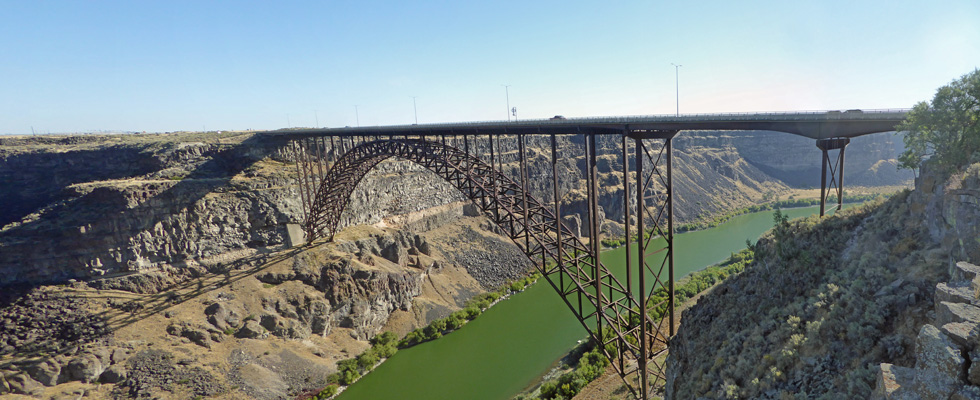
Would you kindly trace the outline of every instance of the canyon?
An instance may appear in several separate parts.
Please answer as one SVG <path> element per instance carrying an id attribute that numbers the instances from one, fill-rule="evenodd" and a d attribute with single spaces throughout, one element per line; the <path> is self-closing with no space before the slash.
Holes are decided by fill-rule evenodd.
<path id="1" fill-rule="evenodd" d="M 123 393 L 181 398 L 189 394 L 230 399 L 240 392 L 256 398 L 283 398 L 322 386 L 322 377 L 335 369 L 336 362 L 367 348 L 367 340 L 385 329 L 400 335 L 459 309 L 470 297 L 524 276 L 532 266 L 460 193 L 425 168 L 402 160 L 388 160 L 367 174 L 355 191 L 340 224 L 346 228 L 333 242 L 294 247 L 305 240 L 297 235 L 303 212 L 290 153 L 261 135 L 249 133 L 0 138 L 0 272 L 0 286 L 7 287 L 0 340 L 0 367 L 5 378 L 0 391 L 52 395 L 83 390 L 102 396 Z M 674 142 L 676 222 L 692 222 L 792 193 L 794 188 L 810 187 L 819 176 L 820 154 L 810 140 L 769 132 L 682 132 Z M 911 177 L 895 169 L 900 138 L 890 134 L 856 138 L 849 147 L 844 181 L 855 186 L 901 185 Z M 567 223 L 586 224 L 581 137 L 559 137 L 562 207 Z M 549 142 L 529 139 L 531 193 L 545 202 L 553 201 L 550 186 Z M 599 181 L 614 189 L 622 178 L 617 137 L 600 139 Z M 611 189 L 600 192 L 602 227 L 609 234 L 621 233 L 622 194 Z M 498 150 L 504 172 L 514 175 L 517 168 L 516 145 L 504 140 Z M 74 317 L 47 323 L 41 331 L 27 329 L 40 319 L 67 311 Z"/>

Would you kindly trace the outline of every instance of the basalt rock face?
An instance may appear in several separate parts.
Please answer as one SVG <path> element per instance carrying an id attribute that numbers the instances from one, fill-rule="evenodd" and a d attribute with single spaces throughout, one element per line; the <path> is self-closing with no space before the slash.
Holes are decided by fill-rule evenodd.
<path id="1" fill-rule="evenodd" d="M 735 149 L 744 159 L 772 177 L 780 180 L 793 187 L 819 187 L 822 152 L 816 147 L 813 139 L 783 133 L 760 131 L 748 131 L 733 133 L 713 133 L 705 138 L 714 137 L 722 140 Z M 887 133 L 883 133 L 852 138 L 845 151 L 844 185 L 870 186 L 895 185 L 903 184 L 913 178 L 912 171 L 897 169 L 897 157 L 904 149 L 901 137 Z M 836 152 L 832 151 L 830 156 L 835 160 Z"/>
<path id="2" fill-rule="evenodd" d="M 354 241 L 337 242 L 337 249 L 351 258 L 328 257 L 316 251 L 309 251 L 294 257 L 290 268 L 261 273 L 257 277 L 260 281 L 274 285 L 284 285 L 279 297 L 262 300 L 266 310 L 272 315 L 263 317 L 261 324 L 274 335 L 301 338 L 314 334 L 327 335 L 333 327 L 351 328 L 359 339 L 365 340 L 376 334 L 386 323 L 390 314 L 396 310 L 409 310 L 415 297 L 421 294 L 422 284 L 430 269 L 411 267 L 419 265 L 420 256 L 424 258 L 417 245 L 425 242 L 421 237 L 401 231 L 394 235 L 384 234 L 374 235 Z M 283 320 L 298 320 L 301 329 L 289 331 L 281 329 L 292 324 Z M 416 257 L 409 257 L 409 252 L 415 253 Z M 393 267 L 388 262 L 402 268 Z"/>
<path id="3" fill-rule="evenodd" d="M 41 205 L 47 204 L 62 198 L 62 190 L 72 184 L 93 181 L 128 178 L 148 173 L 160 167 L 155 159 L 144 154 L 142 149 L 137 147 L 82 150 L 61 153 L 57 152 L 29 154 L 6 154 L 0 145 L 0 194 L 0 226 L 17 221 L 35 211 Z"/>
<path id="4" fill-rule="evenodd" d="M 379 164 L 367 174 L 351 194 L 350 202 L 341 217 L 339 227 L 367 224 L 375 224 L 381 222 L 391 222 L 391 219 L 450 204 L 468 201 L 461 192 L 433 172 L 420 165 L 405 160 L 389 159 Z M 446 221 L 437 217 L 413 221 L 416 230 L 424 231 L 440 225 Z M 462 203 L 439 212 L 426 214 L 441 214 L 447 212 L 462 215 Z"/>
<path id="5" fill-rule="evenodd" d="M 58 191 L 58 200 L 44 205 L 36 212 L 0 230 L 0 285 L 60 281 L 70 278 L 93 278 L 108 274 L 132 272 L 157 272 L 166 277 L 179 276 L 204 269 L 208 259 L 232 252 L 260 251 L 282 247 L 285 242 L 286 224 L 298 221 L 301 210 L 288 176 L 280 171 L 264 175 L 256 162 L 276 151 L 255 137 L 233 145 L 193 142 L 180 142 L 159 146 L 129 144 L 55 154 L 44 152 L 22 152 L 9 156 L 6 160 L 59 157 L 61 165 L 83 164 L 88 172 L 73 178 L 71 172 L 54 170 L 57 174 L 69 176 L 64 182 L 111 177 L 130 177 L 126 179 L 100 180 L 74 184 L 57 189 L 57 184 L 47 185 L 47 192 Z M 130 166 L 156 166 L 149 172 L 133 177 L 133 173 L 144 171 Z M 120 161 L 89 163 L 93 151 L 99 158 Z M 15 176 L 32 176 L 40 171 L 10 171 Z M 42 186 L 52 182 L 37 182 Z"/>
<path id="6" fill-rule="evenodd" d="M 0 221 L 10 222 L 0 230 L 0 285 L 59 281 L 129 273 L 139 274 L 102 283 L 102 287 L 151 292 L 181 277 L 198 274 L 218 262 L 227 262 L 252 253 L 279 250 L 289 245 L 287 224 L 302 223 L 302 202 L 296 187 L 292 163 L 280 144 L 267 142 L 260 135 L 240 138 L 142 141 L 116 137 L 88 138 L 5 139 L 0 150 L 0 186 L 3 204 L 16 203 L 18 207 L 4 207 Z M 811 141 L 784 134 L 757 132 L 743 133 L 683 132 L 674 139 L 674 223 L 685 223 L 749 205 L 788 188 L 777 171 L 796 171 L 819 177 L 820 154 Z M 389 159 L 368 173 L 356 188 L 339 224 L 343 227 L 364 224 L 378 224 L 423 231 L 440 226 L 459 218 L 481 214 L 461 193 L 433 172 L 406 160 Z M 590 224 L 586 197 L 584 143 L 582 135 L 557 137 L 559 193 L 563 215 L 579 219 L 585 235 Z M 598 141 L 599 218 L 608 235 L 619 230 L 605 221 L 623 222 L 622 162 L 619 137 L 603 136 Z M 845 184 L 897 183 L 901 180 L 891 175 L 870 183 L 856 175 L 870 167 L 894 159 L 894 137 L 886 136 L 861 145 L 858 138 L 848 148 Z M 551 208 L 553 200 L 550 137 L 527 137 L 529 190 Z M 516 179 L 519 175 L 518 146 L 510 136 L 495 146 L 495 160 L 504 173 Z M 470 138 L 469 148 L 474 154 L 489 155 L 488 141 Z M 649 148 L 656 158 L 657 141 L 648 141 Z M 626 196 L 631 207 L 635 206 L 635 193 Z M 630 170 L 635 169 L 634 154 L 630 151 Z"/>
<path id="7" fill-rule="evenodd" d="M 975 164 L 961 172 L 945 177 L 925 166 L 916 181 L 916 190 L 909 200 L 912 211 L 927 226 L 932 239 L 942 243 L 950 249 L 950 260 L 980 260 L 980 164 Z"/>

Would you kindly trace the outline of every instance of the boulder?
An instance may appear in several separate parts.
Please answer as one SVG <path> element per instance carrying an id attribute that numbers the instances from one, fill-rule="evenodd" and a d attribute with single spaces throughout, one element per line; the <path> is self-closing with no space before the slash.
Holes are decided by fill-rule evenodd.
<path id="1" fill-rule="evenodd" d="M 926 324 L 920 330 L 916 340 L 915 391 L 924 399 L 948 399 L 962 384 L 966 377 L 966 361 L 961 355 L 961 351 L 952 340 L 933 325 Z"/>
<path id="2" fill-rule="evenodd" d="M 381 242 L 382 246 L 380 252 L 380 256 L 391 262 L 403 266 L 407 264 L 408 258 L 408 251 L 396 241 L 389 241 L 387 242 Z"/>
<path id="3" fill-rule="evenodd" d="M 269 336 L 266 330 L 257 320 L 247 320 L 240 329 L 236 332 L 235 336 L 239 338 L 263 338 Z"/>
<path id="4" fill-rule="evenodd" d="M 950 400 L 980 400 L 980 387 L 968 385 L 961 388 L 953 394 L 950 398 Z"/>
<path id="5" fill-rule="evenodd" d="M 272 332 L 272 334 L 285 338 L 298 339 L 307 339 L 312 333 L 310 327 L 300 321 L 293 319 L 286 319 L 280 328 Z"/>
<path id="6" fill-rule="evenodd" d="M 122 363 L 126 361 L 129 357 L 129 352 L 125 349 L 121 348 L 117 348 L 112 351 L 111 356 L 111 361 L 113 364 L 118 363 Z"/>
<path id="7" fill-rule="evenodd" d="M 27 395 L 38 396 L 44 391 L 44 386 L 25 374 L 20 374 L 5 378 L 10 389 L 11 393 Z"/>
<path id="8" fill-rule="evenodd" d="M 314 315 L 310 324 L 311 333 L 324 336 L 328 335 L 331 331 L 330 318 L 329 314 L 325 314 L 323 315 Z"/>
<path id="9" fill-rule="evenodd" d="M 880 400 L 891 399 L 899 399 L 907 397 L 913 384 L 915 372 L 912 368 L 901 367 L 886 363 L 880 364 L 876 382 L 876 386 L 872 395 L 872 399 Z"/>
<path id="10" fill-rule="evenodd" d="M 62 365 L 54 359 L 49 359 L 26 368 L 26 371 L 32 379 L 45 386 L 52 386 L 68 381 L 67 377 L 64 379 L 61 378 L 62 370 Z"/>
<path id="11" fill-rule="evenodd" d="M 978 305 L 978 303 L 969 282 L 942 282 L 937 284 L 934 294 L 934 304 L 938 304 L 942 302 L 959 303 Z"/>
<path id="12" fill-rule="evenodd" d="M 256 277 L 260 282 L 276 285 L 292 280 L 296 279 L 296 273 L 293 271 L 288 271 L 284 272 L 266 272 L 256 275 Z"/>
<path id="13" fill-rule="evenodd" d="M 967 373 L 967 378 L 971 384 L 976 385 L 980 385 L 980 353 L 976 350 L 974 350 L 969 353 L 971 363 Z"/>
<path id="14" fill-rule="evenodd" d="M 280 328 L 283 323 L 281 322 L 282 318 L 278 315 L 274 314 L 265 314 L 260 317 L 259 323 L 262 327 L 271 332 L 275 331 Z"/>
<path id="15" fill-rule="evenodd" d="M 120 364 L 116 364 L 109 367 L 101 374 L 99 378 L 99 382 L 106 383 L 118 383 L 126 380 L 128 376 L 128 372 L 124 366 Z"/>
<path id="16" fill-rule="evenodd" d="M 949 323 L 942 326 L 942 332 L 951 338 L 958 345 L 963 349 L 968 350 L 973 350 L 980 341 L 980 326 L 970 322 L 956 322 L 952 323 Z"/>
<path id="17" fill-rule="evenodd" d="M 223 332 L 232 329 L 238 328 L 241 324 L 241 319 L 238 313 L 228 307 L 222 302 L 218 302 L 207 307 L 204 312 L 208 317 L 208 321 L 218 329 Z"/>
<path id="18" fill-rule="evenodd" d="M 980 299 L 980 277 L 977 277 L 970 281 L 970 288 L 974 299 Z"/>
<path id="19" fill-rule="evenodd" d="M 952 303 L 943 301 L 936 304 L 936 310 L 935 324 L 941 326 L 949 323 L 962 322 L 966 322 L 976 324 L 980 324 L 980 308 L 972 305 L 960 303 Z"/>
<path id="20" fill-rule="evenodd" d="M 167 332 L 172 335 L 187 338 L 192 342 L 206 348 L 210 349 L 212 345 L 211 336 L 207 330 L 199 327 L 192 326 L 186 323 L 179 323 L 177 324 L 172 324 L 167 327 Z"/>
<path id="21" fill-rule="evenodd" d="M 964 261 L 959 261 L 950 268 L 950 281 L 971 281 L 980 276 L 980 266 Z"/>
<path id="22" fill-rule="evenodd" d="M 423 254 L 431 256 L 431 247 L 428 241 L 424 237 L 420 236 L 415 236 L 414 241 L 415 239 L 415 246 L 414 246 L 417 250 Z"/>
<path id="23" fill-rule="evenodd" d="M 92 354 L 83 354 L 71 360 L 66 367 L 68 375 L 71 380 L 77 380 L 88 383 L 95 382 L 105 369 L 98 357 Z"/>

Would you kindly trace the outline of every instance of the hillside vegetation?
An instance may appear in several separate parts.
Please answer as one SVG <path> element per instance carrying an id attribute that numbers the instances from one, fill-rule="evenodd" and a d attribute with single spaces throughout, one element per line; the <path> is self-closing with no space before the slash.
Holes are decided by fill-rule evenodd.
<path id="1" fill-rule="evenodd" d="M 907 192 L 882 203 L 861 206 L 824 219 L 816 217 L 787 221 L 776 211 L 777 226 L 755 244 L 756 261 L 742 273 L 728 280 L 684 314 L 682 328 L 671 347 L 670 370 L 674 382 L 666 390 L 676 398 L 866 398 L 874 387 L 875 367 L 881 362 L 901 363 L 914 345 L 912 338 L 931 305 L 931 288 L 945 277 L 944 258 L 930 242 L 920 222 L 908 217 Z"/>

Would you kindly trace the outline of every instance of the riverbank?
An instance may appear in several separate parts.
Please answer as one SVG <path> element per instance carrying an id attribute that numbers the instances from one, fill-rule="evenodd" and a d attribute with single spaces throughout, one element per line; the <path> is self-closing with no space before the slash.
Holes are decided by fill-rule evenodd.
<path id="1" fill-rule="evenodd" d="M 495 305 L 535 284 L 542 275 L 538 272 L 532 272 L 527 277 L 512 281 L 495 290 L 475 296 L 468 301 L 462 309 L 445 318 L 435 320 L 425 327 L 416 329 L 409 333 L 399 340 L 393 332 L 387 331 L 379 334 L 370 340 L 372 346 L 357 356 L 337 363 L 337 372 L 327 377 L 329 385 L 321 390 L 301 395 L 297 400 L 325 400 L 341 394 L 349 387 L 401 350 L 410 348 L 445 336 L 461 328 Z"/>

